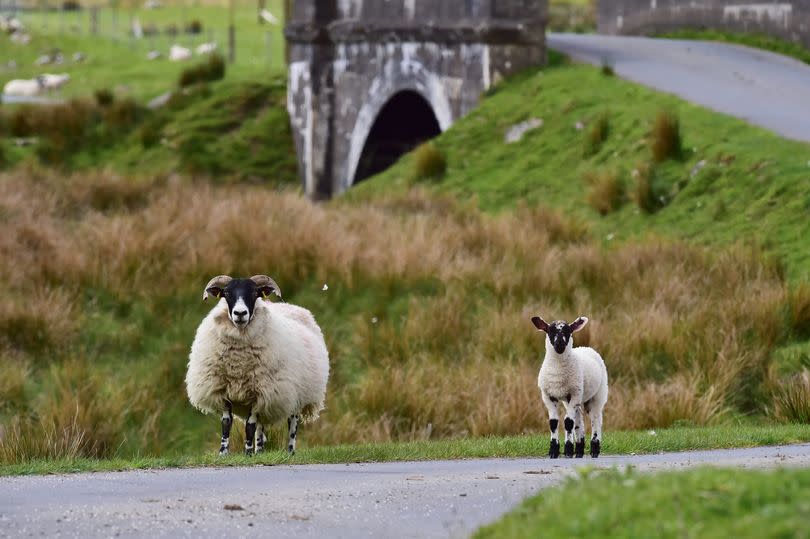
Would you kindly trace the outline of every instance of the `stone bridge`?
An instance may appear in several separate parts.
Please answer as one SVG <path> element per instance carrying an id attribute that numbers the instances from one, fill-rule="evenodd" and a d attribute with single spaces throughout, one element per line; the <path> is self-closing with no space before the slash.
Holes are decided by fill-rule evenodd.
<path id="1" fill-rule="evenodd" d="M 295 0 L 292 5 L 289 22 L 285 30 L 289 48 L 288 107 L 298 155 L 300 173 L 306 193 L 314 199 L 323 199 L 345 191 L 356 183 L 383 170 L 416 145 L 440 133 L 475 106 L 484 92 L 505 75 L 544 62 L 547 0 Z"/>

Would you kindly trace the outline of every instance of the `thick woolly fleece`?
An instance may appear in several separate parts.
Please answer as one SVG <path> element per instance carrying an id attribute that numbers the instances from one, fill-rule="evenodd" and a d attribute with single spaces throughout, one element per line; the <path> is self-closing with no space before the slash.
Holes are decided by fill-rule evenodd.
<path id="1" fill-rule="evenodd" d="M 314 420 L 323 408 L 329 372 L 329 357 L 322 333 L 311 313 L 304 308 L 284 303 L 272 303 L 258 298 L 256 302 L 252 319 L 245 329 L 238 329 L 229 319 L 227 302 L 222 298 L 199 326 L 190 352 L 186 382 L 188 396 L 191 403 L 204 413 L 222 413 L 225 401 L 231 401 L 235 415 L 246 420 L 252 411 L 260 424 L 267 425 L 298 415 L 303 422 Z"/>

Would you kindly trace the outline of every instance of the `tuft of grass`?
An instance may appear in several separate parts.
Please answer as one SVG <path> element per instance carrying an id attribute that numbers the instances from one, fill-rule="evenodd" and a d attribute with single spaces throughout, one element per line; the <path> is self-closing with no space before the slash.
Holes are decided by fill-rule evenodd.
<path id="1" fill-rule="evenodd" d="M 219 53 L 212 53 L 202 62 L 196 65 L 188 67 L 182 71 L 178 80 L 178 86 L 182 88 L 206 82 L 211 82 L 221 80 L 225 75 L 225 60 Z"/>
<path id="2" fill-rule="evenodd" d="M 589 205 L 602 215 L 606 215 L 618 209 L 622 204 L 624 197 L 624 189 L 622 181 L 616 171 L 606 171 L 591 171 L 585 174 L 585 182 L 588 186 L 586 200 Z"/>
<path id="3" fill-rule="evenodd" d="M 530 538 L 544 536 L 581 536 L 610 538 L 641 537 L 679 538 L 684 537 L 737 537 L 750 538 L 807 537 L 805 521 L 810 517 L 810 506 L 805 502 L 810 494 L 810 470 L 781 469 L 770 471 L 760 471 L 704 467 L 694 470 L 644 474 L 631 470 L 611 470 L 584 472 L 567 480 L 562 486 L 546 489 L 523 503 L 501 520 L 478 531 L 476 538 Z M 586 509 L 575 518 L 571 518 L 570 503 L 574 498 Z"/>
<path id="4" fill-rule="evenodd" d="M 653 162 L 660 163 L 669 159 L 679 159 L 682 154 L 682 146 L 680 128 L 680 122 L 678 117 L 673 111 L 659 111 L 653 124 L 650 136 L 650 146 Z"/>
<path id="5" fill-rule="evenodd" d="M 652 214 L 664 206 L 664 202 L 663 195 L 655 187 L 655 166 L 651 163 L 641 163 L 632 171 L 633 181 L 633 186 L 630 192 L 630 197 L 639 209 L 646 214 Z"/>
<path id="6" fill-rule="evenodd" d="M 587 129 L 585 143 L 585 155 L 590 156 L 599 152 L 609 135 L 609 118 L 607 114 L 603 112 L 597 116 Z"/>
<path id="7" fill-rule="evenodd" d="M 810 370 L 803 371 L 781 381 L 773 390 L 774 409 L 773 414 L 776 419 L 784 422 L 809 424 L 810 420 Z"/>
<path id="8" fill-rule="evenodd" d="M 413 152 L 413 171 L 412 176 L 415 181 L 427 180 L 438 181 L 442 179 L 446 172 L 447 168 L 447 162 L 445 156 L 439 148 L 432 142 L 428 141 L 419 145 Z"/>
<path id="9" fill-rule="evenodd" d="M 796 288 L 791 291 L 790 304 L 790 310 L 789 314 L 791 327 L 795 336 L 800 339 L 810 339 L 810 284 L 806 283 L 800 283 Z"/>
<path id="10" fill-rule="evenodd" d="M 115 95 L 110 89 L 106 88 L 97 89 L 94 93 L 94 95 L 96 102 L 99 106 L 104 107 L 111 105 L 115 99 Z"/>

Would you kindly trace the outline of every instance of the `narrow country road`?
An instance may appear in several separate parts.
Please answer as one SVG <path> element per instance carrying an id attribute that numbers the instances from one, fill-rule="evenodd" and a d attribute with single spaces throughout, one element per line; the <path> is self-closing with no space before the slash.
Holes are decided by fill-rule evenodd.
<path id="1" fill-rule="evenodd" d="M 578 466 L 595 465 L 602 467 L 633 465 L 644 471 L 674 469 L 703 464 L 764 468 L 778 466 L 810 466 L 810 444 L 787 446 L 635 456 L 605 457 L 596 460 L 500 459 L 366 464 L 184 469 L 30 477 L 0 478 L 0 537 L 171 537 L 246 537 L 345 538 L 379 537 L 394 538 L 465 537 L 480 526 L 498 518 L 528 496 L 558 482 Z"/>
<path id="2" fill-rule="evenodd" d="M 680 97 L 689 101 L 744 120 L 795 140 L 810 141 L 810 66 L 796 60 L 761 50 L 736 45 L 698 41 L 644 38 L 637 37 L 550 33 L 547 37 L 548 47 L 580 61 L 598 65 L 605 63 L 612 66 L 618 76 Z"/>

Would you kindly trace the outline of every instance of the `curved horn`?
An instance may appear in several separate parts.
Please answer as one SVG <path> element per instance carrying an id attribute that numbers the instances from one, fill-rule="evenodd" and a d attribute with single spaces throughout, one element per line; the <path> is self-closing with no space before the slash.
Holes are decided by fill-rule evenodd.
<path id="1" fill-rule="evenodd" d="M 212 278 L 205 287 L 202 299 L 204 301 L 208 299 L 210 293 L 218 297 L 222 290 L 224 288 L 232 281 L 232 277 L 225 275 L 222 275 Z"/>
<path id="2" fill-rule="evenodd" d="M 263 295 L 268 295 L 271 293 L 275 293 L 279 298 L 283 297 L 281 295 L 280 289 L 276 282 L 271 278 L 265 275 L 256 275 L 250 278 L 257 286 L 259 288 Z"/>

